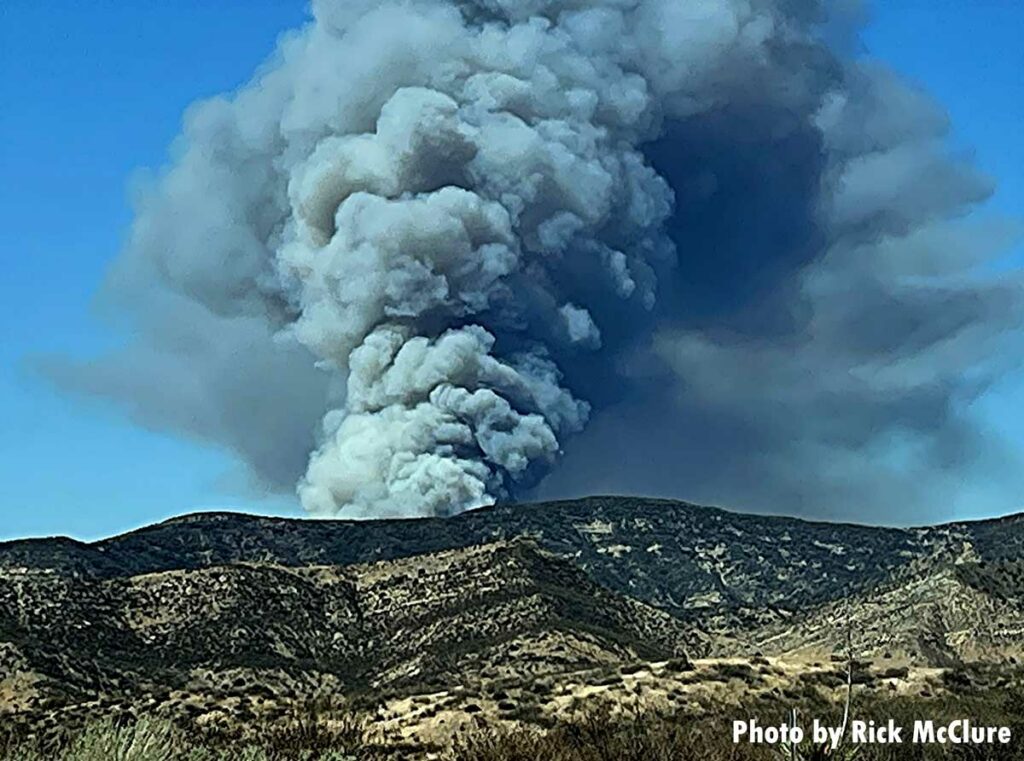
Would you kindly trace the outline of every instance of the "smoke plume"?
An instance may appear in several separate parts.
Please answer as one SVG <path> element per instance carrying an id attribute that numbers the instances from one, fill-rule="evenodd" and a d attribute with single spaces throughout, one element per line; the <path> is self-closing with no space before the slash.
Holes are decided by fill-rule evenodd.
<path id="1" fill-rule="evenodd" d="M 53 370 L 65 385 L 119 400 L 144 424 L 182 432 L 231 447 L 263 485 L 293 489 L 311 512 L 366 516 L 449 514 L 502 499 L 608 490 L 653 492 L 764 509 L 896 520 L 915 517 L 936 495 L 1000 473 L 1001 458 L 970 419 L 967 405 L 1009 369 L 1022 303 L 1017 276 L 986 277 L 984 267 L 1017 232 L 1010 224 L 964 218 L 993 191 L 989 180 L 943 145 L 948 126 L 942 109 L 879 64 L 842 55 L 825 7 L 806 0 L 315 0 L 311 24 L 283 38 L 276 53 L 239 92 L 192 106 L 169 168 L 141 194 L 130 239 L 110 278 L 106 297 L 133 317 L 136 339 L 114 356 Z"/>

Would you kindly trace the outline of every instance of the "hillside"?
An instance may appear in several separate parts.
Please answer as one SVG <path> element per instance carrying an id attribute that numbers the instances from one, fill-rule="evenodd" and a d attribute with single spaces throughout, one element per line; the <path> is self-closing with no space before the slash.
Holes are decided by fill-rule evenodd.
<path id="1" fill-rule="evenodd" d="M 348 565 L 400 558 L 528 536 L 550 553 L 570 560 L 601 586 L 630 595 L 679 617 L 697 618 L 723 631 L 761 621 L 765 616 L 786 615 L 968 557 L 977 562 L 997 563 L 1024 557 L 1024 516 L 915 529 L 894 529 L 741 514 L 669 500 L 610 497 L 596 497 L 570 501 L 484 508 L 450 518 L 380 521 L 301 520 L 220 513 L 190 515 L 88 545 L 61 538 L 0 543 L 0 569 L 25 567 L 96 579 L 113 579 L 175 570 L 184 571 L 242 563 L 289 566 Z"/>
<path id="2" fill-rule="evenodd" d="M 281 715 L 292 705 L 327 696 L 369 701 L 391 715 L 400 734 L 438 733 L 437 725 L 409 727 L 409 696 L 454 722 L 472 702 L 496 712 L 509 700 L 454 697 L 453 688 L 475 695 L 528 692 L 537 712 L 552 716 L 575 705 L 575 696 L 605 694 L 634 700 L 636 689 L 663 701 L 695 689 L 709 699 L 725 699 L 724 686 L 738 673 L 745 688 L 776 694 L 819 672 L 824 690 L 842 683 L 830 663 L 851 649 L 882 677 L 899 674 L 912 680 L 888 687 L 906 691 L 938 670 L 972 662 L 1009 663 L 1024 655 L 1024 573 L 1019 558 L 1024 539 L 1023 518 L 912 529 L 890 529 L 745 515 L 664 500 L 600 497 L 567 502 L 487 508 L 448 519 L 366 522 L 279 519 L 220 513 L 187 516 L 89 545 L 62 538 L 0 543 L 0 715 L 43 734 L 97 715 L 153 713 L 217 724 Z M 628 667 L 630 675 L 616 689 L 607 676 Z M 539 695 L 559 685 L 563 697 L 537 702 Z"/>
<path id="3" fill-rule="evenodd" d="M 56 573 L 53 569 L 6 569 L 0 592 L 0 712 L 32 717 L 51 707 L 77 707 L 81 717 L 113 709 L 130 710 L 155 699 L 170 713 L 200 712 L 212 705 L 245 715 L 257 703 L 327 694 L 434 687 L 483 677 L 522 678 L 588 669 L 641 659 L 680 658 L 700 640 L 676 618 L 594 584 L 577 567 L 540 550 L 526 539 L 361 565 L 292 567 L 246 563 L 100 579 Z"/>

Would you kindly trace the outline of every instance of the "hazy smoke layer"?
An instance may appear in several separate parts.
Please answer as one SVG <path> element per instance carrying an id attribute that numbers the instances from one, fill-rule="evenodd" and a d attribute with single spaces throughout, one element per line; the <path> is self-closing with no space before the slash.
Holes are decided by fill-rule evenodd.
<path id="1" fill-rule="evenodd" d="M 126 401 L 140 420 L 230 445 L 266 485 L 297 489 L 308 510 L 359 515 L 444 514 L 524 493 L 556 465 L 541 494 L 635 490 L 779 509 L 871 515 L 877 499 L 896 500 L 907 517 L 976 464 L 994 467 L 964 413 L 964 404 L 990 385 L 1006 329 L 1019 325 L 1021 301 L 1016 280 L 984 281 L 976 268 L 1014 232 L 1004 225 L 970 226 L 958 217 L 991 192 L 987 179 L 943 149 L 946 120 L 936 105 L 877 66 L 841 60 L 823 40 L 835 31 L 811 0 L 375 0 L 321 1 L 310 26 L 284 39 L 275 57 L 238 94 L 197 104 L 190 112 L 171 167 L 141 198 L 132 235 L 110 283 L 110 294 L 137 315 L 139 340 L 118 356 L 58 372 L 68 384 Z"/>

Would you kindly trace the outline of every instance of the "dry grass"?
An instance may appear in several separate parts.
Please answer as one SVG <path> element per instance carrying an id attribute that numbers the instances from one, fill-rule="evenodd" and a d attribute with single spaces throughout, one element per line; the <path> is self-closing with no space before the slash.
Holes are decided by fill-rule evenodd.
<path id="1" fill-rule="evenodd" d="M 195 728 L 188 730 L 167 721 L 144 719 L 126 725 L 107 721 L 94 723 L 77 732 L 43 743 L 0 732 L 0 760 L 5 761 L 313 761 L 352 761 L 370 757 L 364 744 L 362 727 L 354 718 L 328 722 L 313 714 L 304 714 L 286 722 L 252 728 L 244 737 L 209 733 Z"/>
<path id="2" fill-rule="evenodd" d="M 838 761 L 855 757 L 859 761 L 929 761 L 948 758 L 966 761 L 1024 761 L 1024 692 L 998 690 L 931 700 L 909 697 L 875 700 L 856 709 L 855 718 L 881 723 L 891 717 L 898 725 L 910 727 L 915 719 L 932 719 L 939 723 L 967 717 L 981 723 L 1012 727 L 1014 740 L 1007 746 L 962 746 L 884 745 L 844 746 L 839 753 L 825 753 L 806 742 L 796 750 L 732 743 L 731 724 L 732 718 L 757 717 L 765 724 L 781 722 L 785 715 L 778 704 L 758 703 L 721 711 L 717 716 L 692 717 L 643 715 L 626 720 L 601 713 L 584 714 L 545 733 L 529 728 L 477 730 L 458 738 L 446 761 L 656 761 L 777 761 L 781 759 L 799 759 L 803 761 Z M 839 706 L 818 704 L 803 706 L 800 715 L 820 718 L 835 725 L 839 724 Z"/>
<path id="3" fill-rule="evenodd" d="M 837 724 L 842 706 L 818 702 L 783 707 L 782 702 L 763 701 L 727 708 L 700 716 L 647 713 L 625 717 L 599 711 L 582 712 L 547 729 L 537 726 L 494 723 L 461 732 L 443 755 L 444 761 L 777 761 L 788 757 L 811 761 L 838 761 L 848 754 L 823 755 L 805 745 L 798 756 L 789 756 L 780 749 L 731 743 L 731 721 L 735 718 L 757 717 L 763 725 L 782 721 L 793 706 L 802 715 Z M 146 719 L 120 726 L 107 722 L 94 724 L 45 748 L 12 735 L 4 739 L 0 728 L 0 760 L 5 761 L 365 761 L 423 758 L 422 749 L 378 746 L 368 739 L 371 735 L 356 718 L 337 713 L 327 719 L 309 712 L 286 722 L 246 728 L 244 735 L 228 736 Z M 890 718 L 907 727 L 916 719 L 929 718 L 941 722 L 968 716 L 982 723 L 1012 726 L 1015 740 L 1008 746 L 964 747 L 915 746 L 864 746 L 857 751 L 857 761 L 929 761 L 948 758 L 966 761 L 1024 761 L 1024 691 L 1018 688 L 978 690 L 968 694 L 928 699 L 904 696 L 866 701 L 855 706 L 855 717 L 880 721 Z"/>

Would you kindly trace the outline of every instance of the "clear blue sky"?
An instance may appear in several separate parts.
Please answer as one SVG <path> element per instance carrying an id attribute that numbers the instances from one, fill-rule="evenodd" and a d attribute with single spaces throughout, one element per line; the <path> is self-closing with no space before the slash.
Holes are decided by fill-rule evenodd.
<path id="1" fill-rule="evenodd" d="M 257 504 L 225 492 L 218 484 L 230 466 L 226 454 L 135 427 L 106 406 L 60 396 L 27 368 L 28 357 L 51 352 L 87 357 L 116 340 L 116 332 L 92 315 L 91 300 L 131 221 L 127 191 L 134 169 L 163 165 L 185 107 L 193 101 L 240 85 L 272 48 L 279 33 L 300 24 L 307 15 L 303 0 L 132 0 L 3 0 L 0 4 L 0 248 L 3 263 L 0 302 L 0 539 L 61 533 L 81 538 L 99 537 L 191 510 L 224 507 L 270 510 L 283 505 Z M 956 145 L 975 150 L 980 165 L 1001 182 L 993 209 L 1018 216 L 1024 215 L 1024 45 L 1024 5 L 1017 0 L 878 0 L 865 41 L 871 53 L 886 60 L 934 93 L 953 115 Z M 992 413 L 1022 429 L 1018 404 L 994 399 Z"/>

